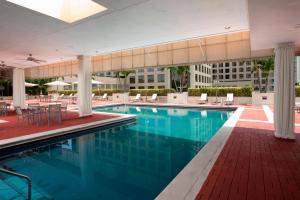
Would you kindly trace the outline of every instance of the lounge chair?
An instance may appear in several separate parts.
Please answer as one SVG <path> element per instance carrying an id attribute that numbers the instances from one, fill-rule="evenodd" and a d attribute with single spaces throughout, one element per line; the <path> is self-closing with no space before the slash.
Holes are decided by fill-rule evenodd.
<path id="1" fill-rule="evenodd" d="M 227 96 L 225 101 L 225 105 L 230 105 L 234 103 L 234 97 L 233 93 L 227 93 Z"/>
<path id="2" fill-rule="evenodd" d="M 141 94 L 137 94 L 135 98 L 134 100 L 133 98 L 133 102 L 136 102 L 141 101 Z"/>
<path id="3" fill-rule="evenodd" d="M 295 105 L 295 110 L 298 112 L 300 112 L 300 102 L 296 102 Z"/>
<path id="4" fill-rule="evenodd" d="M 157 94 L 155 92 L 155 95 L 154 93 L 149 101 L 150 102 L 157 102 L 158 100 Z"/>
<path id="5" fill-rule="evenodd" d="M 102 97 L 100 97 L 100 100 L 108 100 L 108 96 L 107 93 L 104 93 Z"/>
<path id="6" fill-rule="evenodd" d="M 207 93 L 202 93 L 199 99 L 198 98 L 199 103 L 204 104 L 208 102 L 207 95 Z"/>
<path id="7" fill-rule="evenodd" d="M 64 98 L 64 94 L 62 94 L 58 96 L 58 100 L 62 100 Z"/>

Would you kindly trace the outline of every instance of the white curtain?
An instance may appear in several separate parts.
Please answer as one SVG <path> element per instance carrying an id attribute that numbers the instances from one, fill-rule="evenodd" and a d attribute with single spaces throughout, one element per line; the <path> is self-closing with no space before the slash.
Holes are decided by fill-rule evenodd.
<path id="1" fill-rule="evenodd" d="M 89 56 L 78 56 L 79 63 L 78 80 L 78 89 L 77 87 L 78 93 L 78 101 L 79 113 L 80 117 L 87 116 L 92 114 L 92 94 L 91 89 L 92 91 L 91 76 L 91 57 Z"/>
<path id="2" fill-rule="evenodd" d="M 283 43 L 279 44 L 275 51 L 275 72 L 274 76 L 275 80 L 274 118 L 275 136 L 279 138 L 294 139 L 295 137 L 294 133 L 295 121 L 294 104 L 295 106 L 295 85 L 294 87 L 295 79 L 295 52 L 293 43 Z"/>
<path id="3" fill-rule="evenodd" d="M 13 71 L 13 102 L 14 106 L 20 106 L 21 108 L 25 108 L 25 78 L 24 69 L 20 69 L 16 68 Z"/>

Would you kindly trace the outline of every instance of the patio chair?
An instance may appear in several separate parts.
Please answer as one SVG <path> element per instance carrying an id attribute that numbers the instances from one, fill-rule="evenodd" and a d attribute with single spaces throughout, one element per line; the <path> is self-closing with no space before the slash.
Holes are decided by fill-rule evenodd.
<path id="1" fill-rule="evenodd" d="M 67 113 L 68 103 L 66 102 L 62 102 L 61 107 L 61 112 L 65 114 L 66 114 L 67 117 Z"/>
<path id="2" fill-rule="evenodd" d="M 60 124 L 61 122 L 62 117 L 61 108 L 61 104 L 52 104 L 54 105 L 49 105 L 48 110 L 48 125 L 50 125 L 51 121 L 53 118 L 59 122 Z"/>
<path id="3" fill-rule="evenodd" d="M 0 116 L 6 116 L 8 111 L 7 109 L 7 105 L 6 102 L 0 102 Z"/>
<path id="4" fill-rule="evenodd" d="M 207 93 L 202 93 L 199 99 L 198 100 L 200 104 L 204 104 L 208 102 Z"/>
<path id="5" fill-rule="evenodd" d="M 137 94 L 136 97 L 131 101 L 133 102 L 137 102 L 141 101 L 141 94 Z"/>
<path id="6" fill-rule="evenodd" d="M 234 94 L 232 93 L 227 93 L 227 96 L 225 101 L 225 105 L 230 105 L 234 103 Z"/>
<path id="7" fill-rule="evenodd" d="M 24 125 L 24 121 L 27 121 L 28 124 L 29 118 L 29 114 L 27 110 L 25 109 L 20 108 L 22 107 L 16 106 L 15 109 L 16 111 L 17 121 L 18 125 L 21 117 L 22 121 L 22 126 Z"/>
<path id="8" fill-rule="evenodd" d="M 158 101 L 158 97 L 156 93 L 155 94 L 154 93 L 149 101 L 150 102 L 157 102 Z"/>

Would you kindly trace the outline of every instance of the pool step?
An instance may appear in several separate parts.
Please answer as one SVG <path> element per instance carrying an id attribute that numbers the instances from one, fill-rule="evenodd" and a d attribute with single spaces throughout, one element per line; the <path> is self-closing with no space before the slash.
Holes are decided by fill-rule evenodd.
<path id="1" fill-rule="evenodd" d="M 17 200 L 26 199 L 28 190 L 28 186 L 26 182 L 18 177 L 11 176 L 1 180 L 3 182 L 2 183 L 0 187 L 3 185 L 4 190 L 0 194 L 0 199 L 2 200 L 2 198 L 6 200 Z M 32 187 L 32 200 L 51 200 L 54 199 L 44 193 L 41 189 L 34 185 Z"/>

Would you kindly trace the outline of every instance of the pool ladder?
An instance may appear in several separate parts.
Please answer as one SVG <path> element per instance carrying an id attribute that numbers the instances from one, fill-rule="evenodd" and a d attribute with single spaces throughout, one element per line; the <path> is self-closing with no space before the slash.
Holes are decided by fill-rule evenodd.
<path id="1" fill-rule="evenodd" d="M 26 200 L 31 200 L 32 198 L 32 183 L 31 179 L 27 176 L 22 174 L 11 171 L 6 169 L 0 168 L 0 172 L 6 174 L 17 177 L 23 179 L 27 182 L 27 196 Z M 16 192 L 18 192 L 17 190 Z"/>

